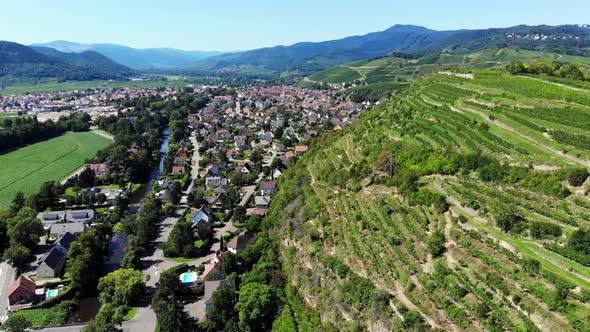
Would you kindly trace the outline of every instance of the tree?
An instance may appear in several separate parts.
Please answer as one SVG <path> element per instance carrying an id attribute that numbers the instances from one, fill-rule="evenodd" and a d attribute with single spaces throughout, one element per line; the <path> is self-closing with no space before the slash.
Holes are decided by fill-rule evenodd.
<path id="1" fill-rule="evenodd" d="M 262 219 L 258 214 L 253 214 L 248 220 L 246 224 L 246 228 L 249 232 L 256 233 L 260 231 L 261 227 Z"/>
<path id="2" fill-rule="evenodd" d="M 501 230 L 505 232 L 509 232 L 522 218 L 522 217 L 518 215 L 512 207 L 505 206 L 497 210 L 494 217 L 496 224 Z"/>
<path id="3" fill-rule="evenodd" d="M 2 325 L 2 329 L 8 332 L 22 332 L 26 331 L 32 327 L 32 324 L 30 320 L 25 317 L 21 315 L 15 315 L 17 316 L 12 316 L 7 319 Z"/>
<path id="4" fill-rule="evenodd" d="M 275 295 L 271 286 L 259 283 L 251 283 L 243 285 L 239 292 L 239 300 L 235 307 L 238 313 L 239 321 L 239 328 L 243 331 L 250 331 L 269 330 L 272 325 L 272 323 L 276 307 L 276 302 Z"/>
<path id="5" fill-rule="evenodd" d="M 236 302 L 237 302 L 235 289 L 229 285 L 226 284 L 221 286 L 213 293 L 212 300 L 212 308 L 207 312 L 208 330 L 211 331 L 217 331 L 224 330 L 227 323 L 231 321 L 231 325 L 235 324 L 235 320 L 237 319 L 237 314 L 235 308 Z"/>
<path id="6" fill-rule="evenodd" d="M 442 231 L 438 230 L 434 231 L 436 232 L 433 232 L 428 241 L 428 246 L 429 250 L 433 257 L 438 257 L 444 253 L 445 249 L 445 236 Z"/>
<path id="7" fill-rule="evenodd" d="M 238 205 L 234 210 L 233 216 L 235 221 L 240 222 L 240 223 L 244 221 L 246 216 L 246 210 L 244 206 Z"/>
<path id="8" fill-rule="evenodd" d="M 221 266 L 222 271 L 225 275 L 229 275 L 235 272 L 239 272 L 239 263 L 237 255 L 234 254 L 228 251 L 224 253 L 223 260 Z"/>
<path id="9" fill-rule="evenodd" d="M 15 243 L 11 243 L 9 247 L 5 250 L 4 255 L 4 259 L 8 261 L 12 266 L 21 271 L 25 269 L 27 265 L 31 258 L 31 250 L 21 244 Z"/>
<path id="10" fill-rule="evenodd" d="M 111 303 L 116 306 L 130 306 L 142 296 L 145 290 L 144 276 L 142 272 L 131 269 L 119 269 L 103 277 L 99 280 L 98 289 L 100 292 L 100 301 L 102 304 Z"/>
<path id="11" fill-rule="evenodd" d="M 93 187 L 95 184 L 96 176 L 95 172 L 91 169 L 89 168 L 85 168 L 78 176 L 78 186 L 82 188 L 86 188 Z"/>
<path id="12" fill-rule="evenodd" d="M 123 323 L 124 317 L 123 307 L 116 307 L 109 303 L 104 303 L 101 307 L 94 320 L 88 323 L 81 331 L 84 332 L 117 332 L 122 330 L 117 327 Z"/>
<path id="13" fill-rule="evenodd" d="M 10 209 L 13 213 L 17 213 L 25 206 L 26 200 L 23 192 L 19 191 L 15 196 L 10 207 Z"/>
<path id="14" fill-rule="evenodd" d="M 168 257 L 191 257 L 195 255 L 196 251 L 195 244 L 196 238 L 190 222 L 186 221 L 179 221 L 174 226 L 169 236 L 164 248 L 164 254 Z"/>
<path id="15" fill-rule="evenodd" d="M 9 219 L 7 227 L 8 227 L 8 235 L 11 240 L 11 243 L 20 244 L 32 250 L 36 248 L 39 238 L 43 233 L 43 227 L 41 221 L 36 217 L 37 213 L 32 209 L 27 207 L 21 209 L 13 218 Z"/>
<path id="16" fill-rule="evenodd" d="M 181 286 L 177 273 L 165 271 L 161 275 L 156 287 L 156 291 L 152 300 L 152 307 L 157 316 L 161 331 L 179 331 L 179 332 L 188 330 L 188 318 L 178 298 L 178 294 L 182 286 Z"/>
<path id="17" fill-rule="evenodd" d="M 86 232 L 80 235 L 77 240 L 71 244 L 68 255 L 68 263 L 66 266 L 66 272 L 71 276 L 73 287 L 78 287 L 83 294 L 94 291 L 97 285 L 101 266 L 108 252 L 109 234 L 108 229 L 103 229 L 97 227 Z"/>

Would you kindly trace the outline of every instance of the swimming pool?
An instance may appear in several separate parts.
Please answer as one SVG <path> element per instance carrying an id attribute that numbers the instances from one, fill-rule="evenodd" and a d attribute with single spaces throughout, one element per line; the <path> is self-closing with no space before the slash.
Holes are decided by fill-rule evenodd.
<path id="1" fill-rule="evenodd" d="M 180 279 L 182 283 L 191 283 L 196 281 L 198 276 L 199 275 L 195 272 L 188 272 L 180 275 Z"/>
<path id="2" fill-rule="evenodd" d="M 46 297 L 49 298 L 54 297 L 58 295 L 58 289 L 51 289 L 46 292 Z"/>

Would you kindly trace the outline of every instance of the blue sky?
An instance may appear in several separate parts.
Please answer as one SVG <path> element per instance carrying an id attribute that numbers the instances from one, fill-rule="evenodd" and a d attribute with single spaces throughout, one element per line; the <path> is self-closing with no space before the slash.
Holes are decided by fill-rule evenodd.
<path id="1" fill-rule="evenodd" d="M 9 40 L 25 44 L 58 40 L 65 40 L 88 43 L 99 42 L 117 43 L 141 48 L 148 47 L 168 47 L 197 50 L 242 50 L 282 44 L 287 45 L 301 41 L 319 41 L 383 30 L 395 24 L 415 24 L 437 29 L 504 27 L 519 24 L 567 24 L 590 23 L 590 0 L 557 1 L 553 0 L 497 0 L 491 1 L 437 0 L 422 1 L 418 0 L 340 0 L 336 1 L 308 0 L 287 1 L 281 0 L 163 0 L 102 0 L 98 1 L 62 0 L 4 0 L 0 9 L 0 40 Z"/>

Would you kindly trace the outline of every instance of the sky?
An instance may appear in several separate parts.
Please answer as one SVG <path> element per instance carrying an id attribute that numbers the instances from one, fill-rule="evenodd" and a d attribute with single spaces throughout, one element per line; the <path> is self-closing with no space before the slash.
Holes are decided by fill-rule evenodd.
<path id="1" fill-rule="evenodd" d="M 506 27 L 521 24 L 573 24 L 590 23 L 590 0 L 496 0 L 492 1 L 464 0 L 388 0 L 224 0 L 102 0 L 98 1 L 62 0 L 2 0 L 0 11 L 0 40 L 7 40 L 25 44 L 63 40 L 85 43 L 107 42 L 121 44 L 138 48 L 167 47 L 189 50 L 213 50 L 220 51 L 243 50 L 279 45 L 288 45 L 303 41 L 323 41 L 384 30 L 396 24 L 415 24 L 438 30 Z"/>

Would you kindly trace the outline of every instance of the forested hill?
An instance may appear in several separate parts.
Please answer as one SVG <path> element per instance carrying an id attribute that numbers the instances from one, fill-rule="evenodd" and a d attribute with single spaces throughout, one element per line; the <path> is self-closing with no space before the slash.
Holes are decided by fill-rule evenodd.
<path id="1" fill-rule="evenodd" d="M 476 70 L 470 75 L 441 74 L 421 78 L 390 101 L 363 115 L 360 121 L 344 130 L 331 132 L 314 142 L 311 148 L 280 180 L 280 189 L 272 203 L 267 220 L 280 248 L 290 285 L 310 309 L 288 296 L 289 310 L 283 310 L 275 326 L 297 325 L 305 331 L 332 326 L 338 329 L 399 330 L 424 330 L 430 328 L 456 330 L 589 331 L 590 321 L 587 308 L 590 301 L 590 231 L 590 201 L 587 196 L 590 149 L 590 86 L 587 82 L 546 76 L 513 76 L 505 71 Z M 309 319 L 314 310 L 322 319 Z"/>
<path id="2" fill-rule="evenodd" d="M 193 66 L 181 69 L 187 73 L 217 72 L 222 73 L 232 72 L 256 74 L 275 73 L 306 75 L 340 64 L 387 55 L 396 52 L 422 54 L 434 51 L 447 51 L 456 54 L 463 54 L 493 47 L 507 47 L 581 55 L 589 55 L 590 43 L 590 29 L 574 25 L 556 26 L 519 26 L 497 29 L 438 31 L 411 25 L 395 25 L 387 30 L 330 41 L 297 43 L 289 46 L 279 46 L 211 57 L 200 61 Z"/>
<path id="3" fill-rule="evenodd" d="M 86 52 L 79 54 L 69 54 L 46 48 L 33 48 L 7 41 L 0 41 L 0 81 L 4 83 L 27 81 L 33 81 L 41 79 L 74 80 L 115 79 L 124 79 L 133 74 L 132 70 L 113 61 L 96 52 Z"/>

